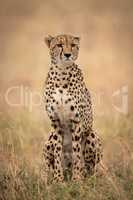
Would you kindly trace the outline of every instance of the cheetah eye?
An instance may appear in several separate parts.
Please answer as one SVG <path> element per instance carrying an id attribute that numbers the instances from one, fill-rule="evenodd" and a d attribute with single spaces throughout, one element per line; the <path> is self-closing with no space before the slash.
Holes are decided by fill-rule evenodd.
<path id="1" fill-rule="evenodd" d="M 62 47 L 62 44 L 57 44 L 58 47 Z"/>
<path id="2" fill-rule="evenodd" d="M 73 47 L 75 47 L 77 45 L 73 43 L 73 44 L 70 45 Z"/>

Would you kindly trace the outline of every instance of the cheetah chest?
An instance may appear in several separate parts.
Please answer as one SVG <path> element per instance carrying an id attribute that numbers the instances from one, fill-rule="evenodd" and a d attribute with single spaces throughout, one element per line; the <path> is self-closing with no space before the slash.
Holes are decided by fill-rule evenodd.
<path id="1" fill-rule="evenodd" d="M 74 101 L 70 95 L 67 90 L 64 90 L 56 89 L 54 94 L 53 95 L 54 100 L 55 98 L 55 103 L 53 105 L 54 111 L 58 113 L 59 117 L 59 118 L 64 120 L 72 118 L 75 112 L 74 109 L 75 102 Z M 62 92 L 62 93 L 60 92 L 61 90 Z"/>

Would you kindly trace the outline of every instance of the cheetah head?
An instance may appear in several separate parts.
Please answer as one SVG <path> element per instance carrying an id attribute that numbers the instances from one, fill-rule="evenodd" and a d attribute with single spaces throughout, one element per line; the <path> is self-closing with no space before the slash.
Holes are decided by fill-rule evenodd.
<path id="1" fill-rule="evenodd" d="M 59 64 L 63 64 L 68 63 L 68 64 L 72 63 L 77 59 L 79 50 L 79 45 L 80 39 L 79 37 L 75 37 L 71 35 L 58 35 L 54 37 L 50 36 L 49 36 L 45 38 L 45 42 L 50 50 L 50 55 L 52 60 Z"/>

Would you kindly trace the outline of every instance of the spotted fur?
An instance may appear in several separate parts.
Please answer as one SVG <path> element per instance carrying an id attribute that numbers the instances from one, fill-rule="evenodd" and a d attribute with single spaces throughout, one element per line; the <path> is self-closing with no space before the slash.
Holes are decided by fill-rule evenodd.
<path id="1" fill-rule="evenodd" d="M 55 37 L 50 36 L 44 39 L 50 51 L 51 61 L 51 66 L 48 73 L 45 84 L 44 91 L 44 104 L 48 115 L 50 119 L 53 130 L 49 135 L 49 139 L 45 143 L 43 147 L 43 173 L 47 182 L 49 171 L 51 167 L 53 171 L 53 180 L 59 182 L 64 180 L 65 169 L 71 173 L 72 180 L 80 180 L 88 174 L 94 173 L 95 166 L 100 162 L 102 155 L 102 149 L 100 140 L 97 134 L 93 129 L 93 119 L 91 98 L 89 90 L 86 87 L 81 69 L 75 62 L 78 56 L 80 38 L 69 35 L 59 35 Z"/>

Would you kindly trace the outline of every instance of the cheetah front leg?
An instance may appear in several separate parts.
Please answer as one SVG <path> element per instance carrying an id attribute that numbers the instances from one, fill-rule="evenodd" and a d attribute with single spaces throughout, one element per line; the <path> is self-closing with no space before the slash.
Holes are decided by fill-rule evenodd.
<path id="1" fill-rule="evenodd" d="M 87 170 L 88 175 L 91 175 L 95 173 L 97 169 L 96 167 L 97 165 L 102 159 L 103 154 L 102 149 L 102 145 L 100 140 L 96 132 L 92 129 L 90 129 L 86 134 L 85 152 L 84 158 L 85 160 L 85 166 Z"/>
<path id="2" fill-rule="evenodd" d="M 78 122 L 78 124 L 74 124 L 75 128 L 75 131 L 72 132 L 72 164 L 73 162 L 72 167 L 72 180 L 75 181 L 81 180 L 83 176 L 82 171 L 83 166 L 82 165 L 82 152 L 81 143 L 82 137 L 81 130 L 81 126 Z"/>
<path id="3" fill-rule="evenodd" d="M 53 133 L 52 131 L 49 135 L 49 137 L 47 141 L 45 141 L 45 143 L 43 145 L 42 157 L 41 172 L 41 177 L 45 184 L 47 185 L 48 181 L 48 178 L 51 167 L 53 170 L 54 164 L 54 150 L 53 137 Z"/>
<path id="4" fill-rule="evenodd" d="M 59 123 L 59 120 L 54 120 L 52 124 L 52 125 L 55 129 L 53 137 L 54 143 L 54 173 L 53 171 L 54 175 L 53 182 L 62 182 L 64 180 L 63 169 L 62 162 L 63 164 L 63 130 Z"/>

